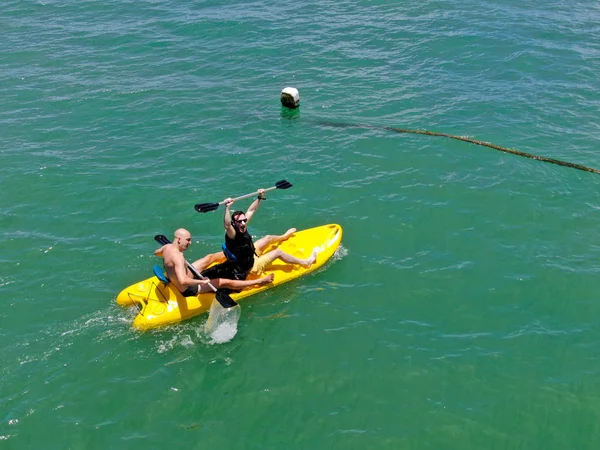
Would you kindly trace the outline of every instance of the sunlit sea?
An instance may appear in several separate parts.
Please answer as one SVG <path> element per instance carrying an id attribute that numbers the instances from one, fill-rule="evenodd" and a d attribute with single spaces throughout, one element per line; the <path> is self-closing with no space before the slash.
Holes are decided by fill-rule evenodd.
<path id="1" fill-rule="evenodd" d="M 393 127 L 461 136 L 530 154 L 600 169 L 600 4 L 590 1 L 455 1 L 313 0 L 305 1 L 19 1 L 7 0 L 0 9 L 0 448 L 15 449 L 545 449 L 597 449 L 600 438 L 600 268 L 600 175 L 442 137 L 390 131 Z M 217 342 L 204 332 L 205 315 L 174 326 L 141 333 L 131 326 L 137 310 L 119 307 L 114 300 L 120 289 L 151 276 L 155 234 L 171 235 L 177 227 L 189 228 L 195 240 L 185 256 L 192 260 L 219 249 L 223 238 L 222 211 L 198 215 L 194 203 L 219 201 L 269 187 L 285 178 L 294 187 L 271 192 L 249 226 L 255 237 L 336 222 L 345 229 L 341 250 L 322 270 L 243 301 L 235 337 Z M 293 111 L 281 107 L 280 94 L 284 87 L 298 88 L 301 107 Z"/>

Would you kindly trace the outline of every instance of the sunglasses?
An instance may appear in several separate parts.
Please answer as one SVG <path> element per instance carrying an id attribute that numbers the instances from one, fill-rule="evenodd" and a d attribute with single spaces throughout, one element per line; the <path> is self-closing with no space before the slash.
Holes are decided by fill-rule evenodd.
<path id="1" fill-rule="evenodd" d="M 240 220 L 235 220 L 236 223 L 247 223 L 247 219 L 242 219 Z"/>

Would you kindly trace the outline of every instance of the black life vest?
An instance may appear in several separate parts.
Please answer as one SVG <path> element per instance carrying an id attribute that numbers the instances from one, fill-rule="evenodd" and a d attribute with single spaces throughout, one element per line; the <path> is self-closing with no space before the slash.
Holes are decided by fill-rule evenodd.
<path id="1" fill-rule="evenodd" d="M 226 232 L 225 237 L 225 243 L 226 249 L 236 258 L 227 258 L 230 260 L 235 261 L 242 271 L 249 271 L 252 267 L 254 263 L 255 249 L 251 236 L 247 230 L 243 233 L 237 229 L 235 239 L 231 239 Z"/>

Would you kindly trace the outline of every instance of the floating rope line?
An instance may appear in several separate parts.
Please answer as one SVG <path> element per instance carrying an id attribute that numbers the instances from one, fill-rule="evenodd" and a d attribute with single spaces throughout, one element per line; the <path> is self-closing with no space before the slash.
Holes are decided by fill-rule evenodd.
<path id="1" fill-rule="evenodd" d="M 417 130 L 378 126 L 356 124 L 356 125 L 331 122 L 321 122 L 322 125 L 336 127 L 348 127 L 369 128 L 382 129 L 392 131 L 399 133 L 407 133 L 425 135 L 449 138 L 491 148 L 500 151 L 540 161 L 559 165 L 583 171 L 600 174 L 600 170 L 595 169 L 582 165 L 556 159 L 539 156 L 499 146 L 488 142 L 480 141 L 461 136 L 423 130 Z"/>

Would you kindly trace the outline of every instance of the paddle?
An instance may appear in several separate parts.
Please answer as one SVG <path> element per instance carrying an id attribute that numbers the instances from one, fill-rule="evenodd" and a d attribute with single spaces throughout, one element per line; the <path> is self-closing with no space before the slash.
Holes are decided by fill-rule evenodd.
<path id="1" fill-rule="evenodd" d="M 218 203 L 200 203 L 195 205 L 194 208 L 198 213 L 204 213 L 217 210 L 220 206 L 226 203 L 223 201 Z M 293 186 L 292 184 L 285 180 L 280 180 L 272 187 L 263 190 L 265 193 L 276 189 L 287 189 Z M 260 193 L 257 191 L 232 199 L 235 201 L 240 200 L 251 197 Z"/>
<path id="2" fill-rule="evenodd" d="M 239 304 L 233 300 L 229 294 L 224 291 L 220 289 L 215 288 L 212 283 L 208 283 L 209 287 L 216 293 L 215 297 L 218 302 L 225 308 L 230 308 Z M 154 238 L 159 244 L 164 245 L 172 243 L 166 236 L 162 235 L 157 235 Z M 204 277 L 186 260 L 186 264 L 189 270 L 199 279 L 207 279 Z"/>

